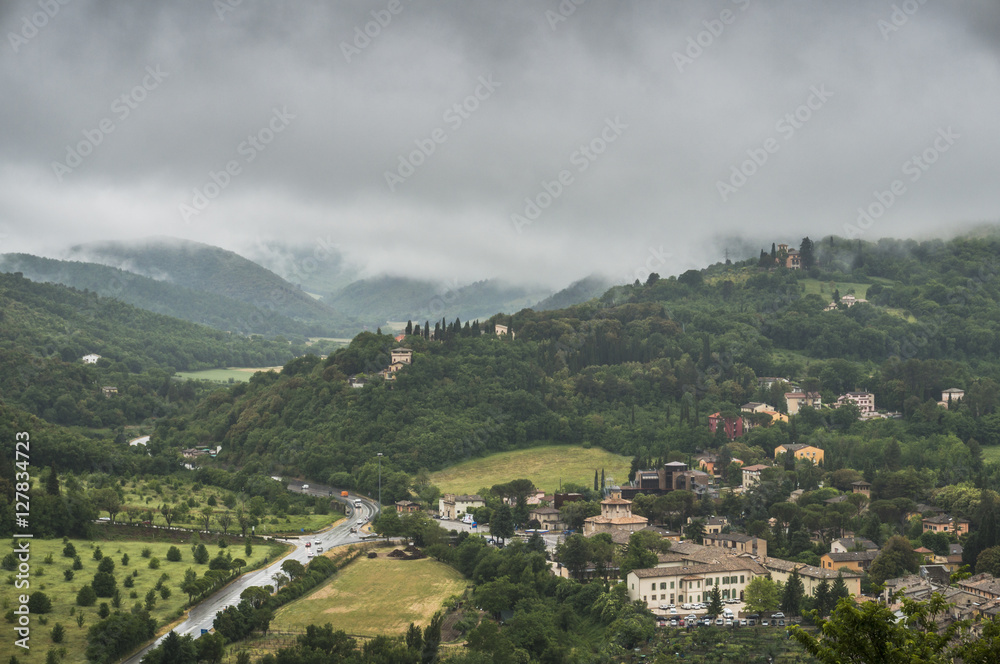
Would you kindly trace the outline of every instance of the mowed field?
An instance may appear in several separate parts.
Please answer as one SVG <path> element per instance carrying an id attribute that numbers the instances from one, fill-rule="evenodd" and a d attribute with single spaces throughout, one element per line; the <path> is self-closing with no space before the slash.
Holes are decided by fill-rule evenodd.
<path id="1" fill-rule="evenodd" d="M 402 635 L 411 622 L 424 627 L 450 597 L 462 594 L 467 583 L 456 569 L 429 558 L 409 561 L 387 558 L 383 549 L 376 559 L 360 558 L 335 575 L 330 581 L 310 594 L 280 609 L 271 625 L 271 629 L 281 631 L 305 631 L 305 626 L 332 624 L 334 628 L 355 636 Z"/>
<path id="2" fill-rule="evenodd" d="M 594 473 L 604 470 L 606 479 L 621 483 L 627 481 L 631 461 L 630 457 L 614 454 L 598 448 L 585 448 L 578 446 L 546 446 L 495 454 L 487 457 L 466 461 L 441 471 L 432 473 L 430 477 L 431 483 L 439 487 L 443 493 L 472 494 L 483 488 L 520 479 L 530 479 L 538 489 L 551 493 L 559 490 L 560 484 L 573 483 L 589 487 L 593 487 Z"/>
<path id="3" fill-rule="evenodd" d="M 177 372 L 174 376 L 181 379 L 204 380 L 221 383 L 238 382 L 248 382 L 254 373 L 261 371 L 280 371 L 282 367 L 247 368 L 233 367 L 235 368 L 213 369 L 189 372 Z"/>

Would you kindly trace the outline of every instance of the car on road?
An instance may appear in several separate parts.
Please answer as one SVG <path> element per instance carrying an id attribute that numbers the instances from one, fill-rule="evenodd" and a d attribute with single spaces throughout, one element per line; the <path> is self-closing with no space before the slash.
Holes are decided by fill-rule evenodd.
<path id="1" fill-rule="evenodd" d="M 365 521 L 364 519 L 360 519 L 357 521 L 357 525 L 360 526 L 364 525 Z"/>
<path id="2" fill-rule="evenodd" d="M 778 619 L 783 618 L 786 616 L 781 612 L 777 612 L 772 614 L 772 619 Z"/>
<path id="3" fill-rule="evenodd" d="M 305 547 L 307 547 L 307 548 L 312 546 L 312 543 L 308 541 L 305 543 Z"/>

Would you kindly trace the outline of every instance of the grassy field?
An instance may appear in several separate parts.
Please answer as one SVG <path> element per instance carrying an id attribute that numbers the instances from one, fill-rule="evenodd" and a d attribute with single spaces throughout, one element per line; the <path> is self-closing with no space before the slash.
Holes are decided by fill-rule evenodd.
<path id="1" fill-rule="evenodd" d="M 280 371 L 282 367 L 246 368 L 233 368 L 216 369 L 188 372 L 177 372 L 174 378 L 198 380 L 205 380 L 219 383 L 244 382 L 248 382 L 254 373 L 261 371 Z"/>
<path id="2" fill-rule="evenodd" d="M 990 446 L 986 447 L 982 447 L 982 457 L 984 463 L 1000 463 L 1000 446 Z"/>
<path id="3" fill-rule="evenodd" d="M 385 552 L 381 551 L 377 559 L 360 558 L 333 577 L 329 582 L 305 597 L 279 609 L 270 629 L 282 631 L 303 631 L 307 625 L 332 623 L 334 628 L 355 636 L 402 635 L 411 622 L 423 627 L 449 598 L 463 592 L 466 582 L 455 569 L 429 558 L 411 561 L 397 560 L 385 557 Z"/>
<path id="4" fill-rule="evenodd" d="M 550 492 L 557 491 L 562 483 L 570 482 L 592 488 L 595 469 L 599 472 L 603 469 L 607 478 L 612 478 L 619 483 L 627 482 L 631 459 L 596 448 L 585 449 L 579 446 L 547 446 L 495 454 L 487 457 L 465 461 L 444 470 L 430 474 L 431 483 L 439 487 L 443 493 L 473 494 L 481 488 L 522 478 L 531 480 L 537 488 Z"/>
<path id="5" fill-rule="evenodd" d="M 224 489 L 173 478 L 154 478 L 149 480 L 139 479 L 126 480 L 121 485 L 123 496 L 122 503 L 123 509 L 115 518 L 116 523 L 129 523 L 129 507 L 132 511 L 132 521 L 137 522 L 148 520 L 154 525 L 204 529 L 203 510 L 210 509 L 212 514 L 208 530 L 239 535 L 240 531 L 236 517 L 237 497 Z M 259 536 L 286 533 L 313 532 L 323 529 L 343 516 L 332 511 L 328 514 L 293 514 L 275 513 L 275 506 L 264 504 L 265 513 L 261 515 L 255 531 Z M 176 506 L 183 502 L 187 508 L 186 516 L 168 523 L 158 509 L 164 504 Z M 219 518 L 226 514 L 232 522 L 226 530 L 219 525 Z M 100 517 L 108 517 L 107 512 L 102 511 Z M 84 488 L 95 488 L 84 482 Z"/>
<path id="6" fill-rule="evenodd" d="M 861 299 L 866 299 L 867 291 L 871 284 L 850 282 L 835 282 L 831 285 L 829 281 L 822 281 L 815 279 L 806 279 L 801 282 L 805 287 L 805 294 L 819 294 L 832 300 L 833 292 L 837 288 L 842 296 L 848 294 L 852 288 L 855 296 Z"/>
<path id="7" fill-rule="evenodd" d="M 74 570 L 72 580 L 65 580 L 64 571 L 73 568 L 73 559 L 63 555 L 64 542 L 60 539 L 46 540 L 37 539 L 30 542 L 30 593 L 43 592 L 52 601 L 52 612 L 41 615 L 31 615 L 30 650 L 26 651 L 14 645 L 12 637 L 0 640 L 0 661 L 7 662 L 13 654 L 24 664 L 43 664 L 48 648 L 66 648 L 62 664 L 83 664 L 87 630 L 101 619 L 98 613 L 101 603 L 106 603 L 113 612 L 112 598 L 98 598 L 93 607 L 76 606 L 76 595 L 81 587 L 90 583 L 98 569 L 99 561 L 93 558 L 94 551 L 98 548 L 115 563 L 114 574 L 120 594 L 120 608 L 127 611 L 137 602 L 145 604 L 146 595 L 164 577 L 163 586 L 168 588 L 169 597 L 164 598 L 157 592 L 151 613 L 160 627 L 177 619 L 188 597 L 179 588 L 187 568 L 195 569 L 201 577 L 209 566 L 193 562 L 191 546 L 186 543 L 127 541 L 107 541 L 71 540 L 83 569 Z M 262 563 L 265 556 L 274 556 L 276 552 L 258 544 L 248 558 L 242 546 L 228 546 L 233 558 L 245 558 L 252 567 Z M 4 613 L 15 608 L 15 593 L 25 592 L 9 586 L 0 593 Z M 62 644 L 53 643 L 51 633 L 57 622 L 66 630 Z M 174 544 L 181 550 L 182 558 L 177 562 L 169 562 L 166 557 L 167 551 Z M 13 549 L 8 541 L 0 551 L 0 557 L 5 556 Z M 220 549 L 215 546 L 208 546 L 209 556 L 215 556 Z M 159 569 L 150 569 L 150 563 L 155 557 L 159 562 Z M 129 576 L 134 586 L 129 588 L 124 585 Z M 128 565 L 122 563 L 123 555 L 128 555 Z M 143 549 L 148 549 L 149 558 L 143 556 Z M 83 615 L 82 626 L 76 621 Z"/>

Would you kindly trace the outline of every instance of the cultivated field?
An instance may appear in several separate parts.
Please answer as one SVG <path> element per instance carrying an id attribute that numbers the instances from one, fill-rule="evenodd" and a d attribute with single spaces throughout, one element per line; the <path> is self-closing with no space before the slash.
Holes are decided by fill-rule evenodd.
<path id="1" fill-rule="evenodd" d="M 0 641 L 0 661 L 7 662 L 14 654 L 22 664 L 43 664 L 49 648 L 65 648 L 61 664 L 84 664 L 87 630 L 101 619 L 98 612 L 103 602 L 111 612 L 115 610 L 111 597 L 98 597 L 92 606 L 77 606 L 77 592 L 93 580 L 100 563 L 94 559 L 94 551 L 99 547 L 104 557 L 112 559 L 121 610 L 129 611 L 136 602 L 146 606 L 148 593 L 160 583 L 167 591 L 154 591 L 150 612 L 160 627 L 175 620 L 182 612 L 187 596 L 180 588 L 186 570 L 192 568 L 202 577 L 209 565 L 194 563 L 191 545 L 187 542 L 112 540 L 71 540 L 82 569 L 73 570 L 74 559 L 63 555 L 65 545 L 61 539 L 30 540 L 30 589 L 17 589 L 7 585 L 1 594 L 4 613 L 14 609 L 16 595 L 43 592 L 51 601 L 52 609 L 49 613 L 31 616 L 30 651 L 15 646 L 12 626 L 8 624 L 8 636 Z M 251 556 L 246 556 L 243 545 L 222 549 L 214 545 L 206 547 L 213 558 L 220 550 L 230 552 L 233 558 L 242 558 L 249 563 L 248 569 L 263 563 L 265 557 L 273 558 L 279 549 L 256 545 Z M 52 632 L 57 623 L 62 625 L 65 634 L 61 643 L 53 643 Z M 167 561 L 167 550 L 174 545 L 181 551 L 181 561 Z M 8 541 L 0 550 L 0 558 L 12 551 Z M 65 570 L 72 570 L 72 579 L 66 580 Z M 155 558 L 157 569 L 149 567 Z M 5 569 L 4 576 L 14 574 Z M 122 562 L 127 554 L 127 564 Z"/>
<path id="2" fill-rule="evenodd" d="M 355 636 L 402 635 L 411 622 L 423 627 L 449 598 L 463 592 L 467 583 L 455 569 L 429 558 L 411 561 L 399 560 L 385 557 L 386 550 L 380 550 L 378 559 L 360 558 L 335 575 L 331 580 L 310 594 L 280 609 L 271 625 L 273 631 L 304 631 L 309 624 L 324 625 L 330 622 L 334 628 Z"/>
<path id="3" fill-rule="evenodd" d="M 540 489 L 549 492 L 557 491 L 561 484 L 570 482 L 588 487 L 593 487 L 594 472 L 604 470 L 606 479 L 613 478 L 616 483 L 626 483 L 632 459 L 597 448 L 586 449 L 579 446 L 547 446 L 495 454 L 487 457 L 466 461 L 430 475 L 431 483 L 439 487 L 443 493 L 471 494 L 482 488 L 519 479 L 529 479 Z"/>

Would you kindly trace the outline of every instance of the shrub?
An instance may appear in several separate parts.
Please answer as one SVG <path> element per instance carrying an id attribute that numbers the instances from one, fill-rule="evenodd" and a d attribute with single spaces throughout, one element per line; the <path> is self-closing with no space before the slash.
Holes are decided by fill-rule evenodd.
<path id="1" fill-rule="evenodd" d="M 155 607 L 156 601 L 156 592 L 151 588 L 147 593 L 145 597 L 145 610 L 150 611 Z"/>
<path id="2" fill-rule="evenodd" d="M 53 564 L 54 562 L 53 556 L 50 552 L 42 561 L 46 564 Z"/>
<path id="3" fill-rule="evenodd" d="M 152 554 L 152 550 L 148 547 L 144 547 L 141 552 L 141 556 L 144 558 L 150 558 Z"/>
<path id="4" fill-rule="evenodd" d="M 64 557 L 68 557 L 73 558 L 77 556 L 75 546 L 71 542 L 67 542 L 64 547 L 62 552 Z"/>
<path id="5" fill-rule="evenodd" d="M 171 546 L 168 550 L 166 555 L 166 559 L 171 562 L 177 562 L 182 560 L 182 556 L 181 552 L 179 548 L 175 546 Z"/>
<path id="6" fill-rule="evenodd" d="M 74 571 L 71 569 L 65 569 L 64 572 L 64 579 L 67 581 L 72 581 L 74 576 Z"/>
<path id="7" fill-rule="evenodd" d="M 0 562 L 0 567 L 8 571 L 12 571 L 16 570 L 18 561 L 13 553 L 9 553 L 3 557 L 2 562 Z"/>
<path id="8" fill-rule="evenodd" d="M 126 576 L 123 582 L 123 586 L 127 588 L 132 588 L 134 585 L 134 577 L 130 576 Z"/>
<path id="9" fill-rule="evenodd" d="M 79 556 L 75 556 L 74 558 L 73 565 L 72 569 L 76 570 L 80 570 L 83 569 L 82 561 L 81 560 Z"/>
<path id="10" fill-rule="evenodd" d="M 108 603 L 103 602 L 99 604 L 98 614 L 101 619 L 107 618 L 110 614 L 110 609 Z"/>
<path id="11" fill-rule="evenodd" d="M 115 567 L 114 561 L 109 557 L 105 557 L 100 560 L 98 567 L 98 571 L 113 574 Z"/>
<path id="12" fill-rule="evenodd" d="M 76 598 L 76 605 L 85 607 L 94 605 L 96 601 L 97 597 L 96 593 L 91 585 L 84 585 L 78 592 Z"/>
<path id="13" fill-rule="evenodd" d="M 35 592 L 30 595 L 28 601 L 28 608 L 31 613 L 40 614 L 49 613 L 52 609 L 52 604 L 50 599 L 42 592 Z"/>
<path id="14" fill-rule="evenodd" d="M 79 628 L 83 628 L 82 627 L 85 621 L 85 614 L 82 612 L 76 616 L 76 621 Z"/>
<path id="15" fill-rule="evenodd" d="M 111 597 L 116 589 L 116 580 L 113 574 L 102 572 L 97 572 L 91 584 L 94 591 L 98 597 Z"/>
<path id="16" fill-rule="evenodd" d="M 132 599 L 136 599 L 138 596 L 137 591 L 133 590 L 132 590 L 129 595 L 130 598 Z"/>
<path id="17" fill-rule="evenodd" d="M 158 569 L 160 566 L 160 561 L 158 558 L 154 557 L 152 558 L 151 558 L 148 565 L 150 569 Z"/>
<path id="18" fill-rule="evenodd" d="M 164 585 L 165 586 L 160 587 L 159 592 L 161 599 L 167 600 L 171 596 L 172 592 L 168 586 Z"/>
<path id="19" fill-rule="evenodd" d="M 100 561 L 103 557 L 103 553 L 100 546 L 99 548 L 99 546 L 94 549 L 92 556 L 94 560 Z"/>
<path id="20" fill-rule="evenodd" d="M 54 643 L 61 643 L 64 639 L 65 633 L 65 629 L 62 624 L 57 622 L 54 626 L 51 632 L 51 638 Z"/>
<path id="21" fill-rule="evenodd" d="M 201 564 L 206 564 L 209 560 L 209 554 L 207 548 L 202 544 L 198 544 L 194 551 L 194 559 L 196 563 Z"/>
<path id="22" fill-rule="evenodd" d="M 129 563 L 129 557 L 127 553 L 126 553 L 124 555 L 123 553 L 121 560 L 121 564 L 126 567 Z"/>

